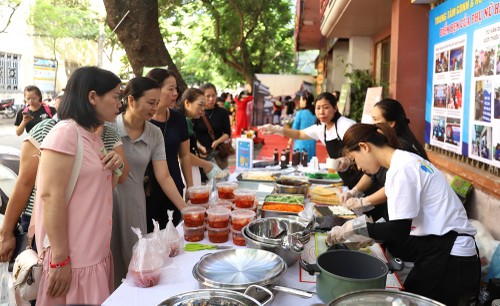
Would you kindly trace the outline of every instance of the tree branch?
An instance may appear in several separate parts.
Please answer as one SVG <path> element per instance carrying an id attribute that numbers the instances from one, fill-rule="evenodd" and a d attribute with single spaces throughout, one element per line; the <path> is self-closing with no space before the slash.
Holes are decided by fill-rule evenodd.
<path id="1" fill-rule="evenodd" d="M 5 27 L 1 30 L 0 29 L 0 33 L 5 33 L 12 20 L 12 18 L 15 12 L 20 5 L 21 4 L 20 1 L 18 3 L 14 3 L 14 6 L 8 5 L 7 5 L 11 10 L 11 12 L 7 20 Z"/>

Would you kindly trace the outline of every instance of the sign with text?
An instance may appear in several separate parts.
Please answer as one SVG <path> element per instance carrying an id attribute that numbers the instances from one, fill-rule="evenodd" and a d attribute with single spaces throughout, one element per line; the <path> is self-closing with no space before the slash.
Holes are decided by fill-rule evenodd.
<path id="1" fill-rule="evenodd" d="M 446 1 L 430 11 L 429 22 L 428 67 L 425 117 L 426 121 L 425 141 L 434 146 L 481 161 L 500 168 L 500 1 L 470 0 L 468 1 Z"/>
<path id="2" fill-rule="evenodd" d="M 243 138 L 236 138 L 236 170 L 247 170 L 252 169 L 253 161 L 253 139 Z"/>

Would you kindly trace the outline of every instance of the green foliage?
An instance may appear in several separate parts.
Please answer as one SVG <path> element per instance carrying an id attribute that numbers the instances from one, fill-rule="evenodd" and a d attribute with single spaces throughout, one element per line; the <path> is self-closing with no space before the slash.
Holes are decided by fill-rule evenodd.
<path id="1" fill-rule="evenodd" d="M 368 70 L 363 70 L 355 69 L 350 72 L 346 72 L 344 76 L 350 79 L 351 90 L 350 101 L 350 112 L 349 117 L 357 122 L 361 121 L 366 94 L 368 88 L 375 86 L 375 81 L 370 71 Z M 347 67 L 351 65 L 348 64 Z"/>
<path id="2" fill-rule="evenodd" d="M 180 71 L 188 84 L 198 84 L 209 81 L 222 88 L 235 86 L 253 79 L 255 73 L 294 73 L 294 53 L 292 0 L 212 0 L 170 1 L 160 0 L 160 26 L 168 49 Z M 182 2 L 180 6 L 174 7 L 170 2 Z M 171 5 L 162 5 L 165 1 Z"/>
<path id="3" fill-rule="evenodd" d="M 30 13 L 30 24 L 33 26 L 35 35 L 44 36 L 55 38 L 64 38 L 68 37 L 91 40 L 97 41 L 99 30 L 99 24 L 97 14 L 91 10 L 87 1 L 69 0 L 36 0 L 34 5 Z"/>

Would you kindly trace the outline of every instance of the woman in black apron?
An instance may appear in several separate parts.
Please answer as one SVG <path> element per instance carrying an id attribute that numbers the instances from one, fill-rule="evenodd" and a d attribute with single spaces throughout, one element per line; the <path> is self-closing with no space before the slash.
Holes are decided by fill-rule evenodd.
<path id="1" fill-rule="evenodd" d="M 398 143 L 395 131 L 387 124 L 372 125 L 364 124 L 355 124 L 344 134 L 344 143 L 348 157 L 356 162 L 358 168 L 367 173 L 376 173 L 381 166 L 387 169 L 385 188 L 387 199 L 389 221 L 382 223 L 369 223 L 359 226 L 359 220 L 349 221 L 341 227 L 334 227 L 328 237 L 328 242 L 335 243 L 348 239 L 353 234 L 367 235 L 374 239 L 396 243 L 406 242 L 409 234 L 413 240 L 415 263 L 404 284 L 405 290 L 439 301 L 448 305 L 465 305 L 467 301 L 473 300 L 479 287 L 480 265 L 478 251 L 474 241 L 475 229 L 468 220 L 464 207 L 446 180 L 445 176 L 426 160 L 418 155 L 402 150 L 397 150 Z"/>
<path id="2" fill-rule="evenodd" d="M 341 115 L 338 110 L 337 105 L 337 98 L 330 93 L 324 92 L 317 96 L 315 103 L 315 113 L 317 120 L 316 125 L 314 125 L 302 130 L 295 130 L 280 126 L 267 124 L 258 128 L 265 134 L 278 134 L 292 139 L 311 140 L 309 139 L 320 140 L 326 146 L 329 157 L 342 160 L 344 165 L 350 163 L 346 158 L 342 157 L 343 146 L 342 141 L 342 136 L 349 127 L 356 122 Z M 362 175 L 362 173 L 351 167 L 344 167 L 348 170 L 338 169 L 338 172 L 345 185 L 351 188 L 358 182 Z M 336 132 L 332 136 L 332 128 Z"/>

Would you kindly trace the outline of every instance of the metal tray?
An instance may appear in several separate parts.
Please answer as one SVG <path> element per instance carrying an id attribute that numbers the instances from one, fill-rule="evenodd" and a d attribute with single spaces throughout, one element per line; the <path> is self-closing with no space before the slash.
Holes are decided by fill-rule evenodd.
<path id="1" fill-rule="evenodd" d="M 275 283 L 287 270 L 286 262 L 279 256 L 271 252 L 263 250 L 246 248 L 247 249 L 237 249 L 225 250 L 206 255 L 199 260 L 193 268 L 192 272 L 195 279 L 198 280 L 201 286 L 207 288 L 218 288 L 243 291 L 251 285 L 260 285 L 262 286 Z"/>

